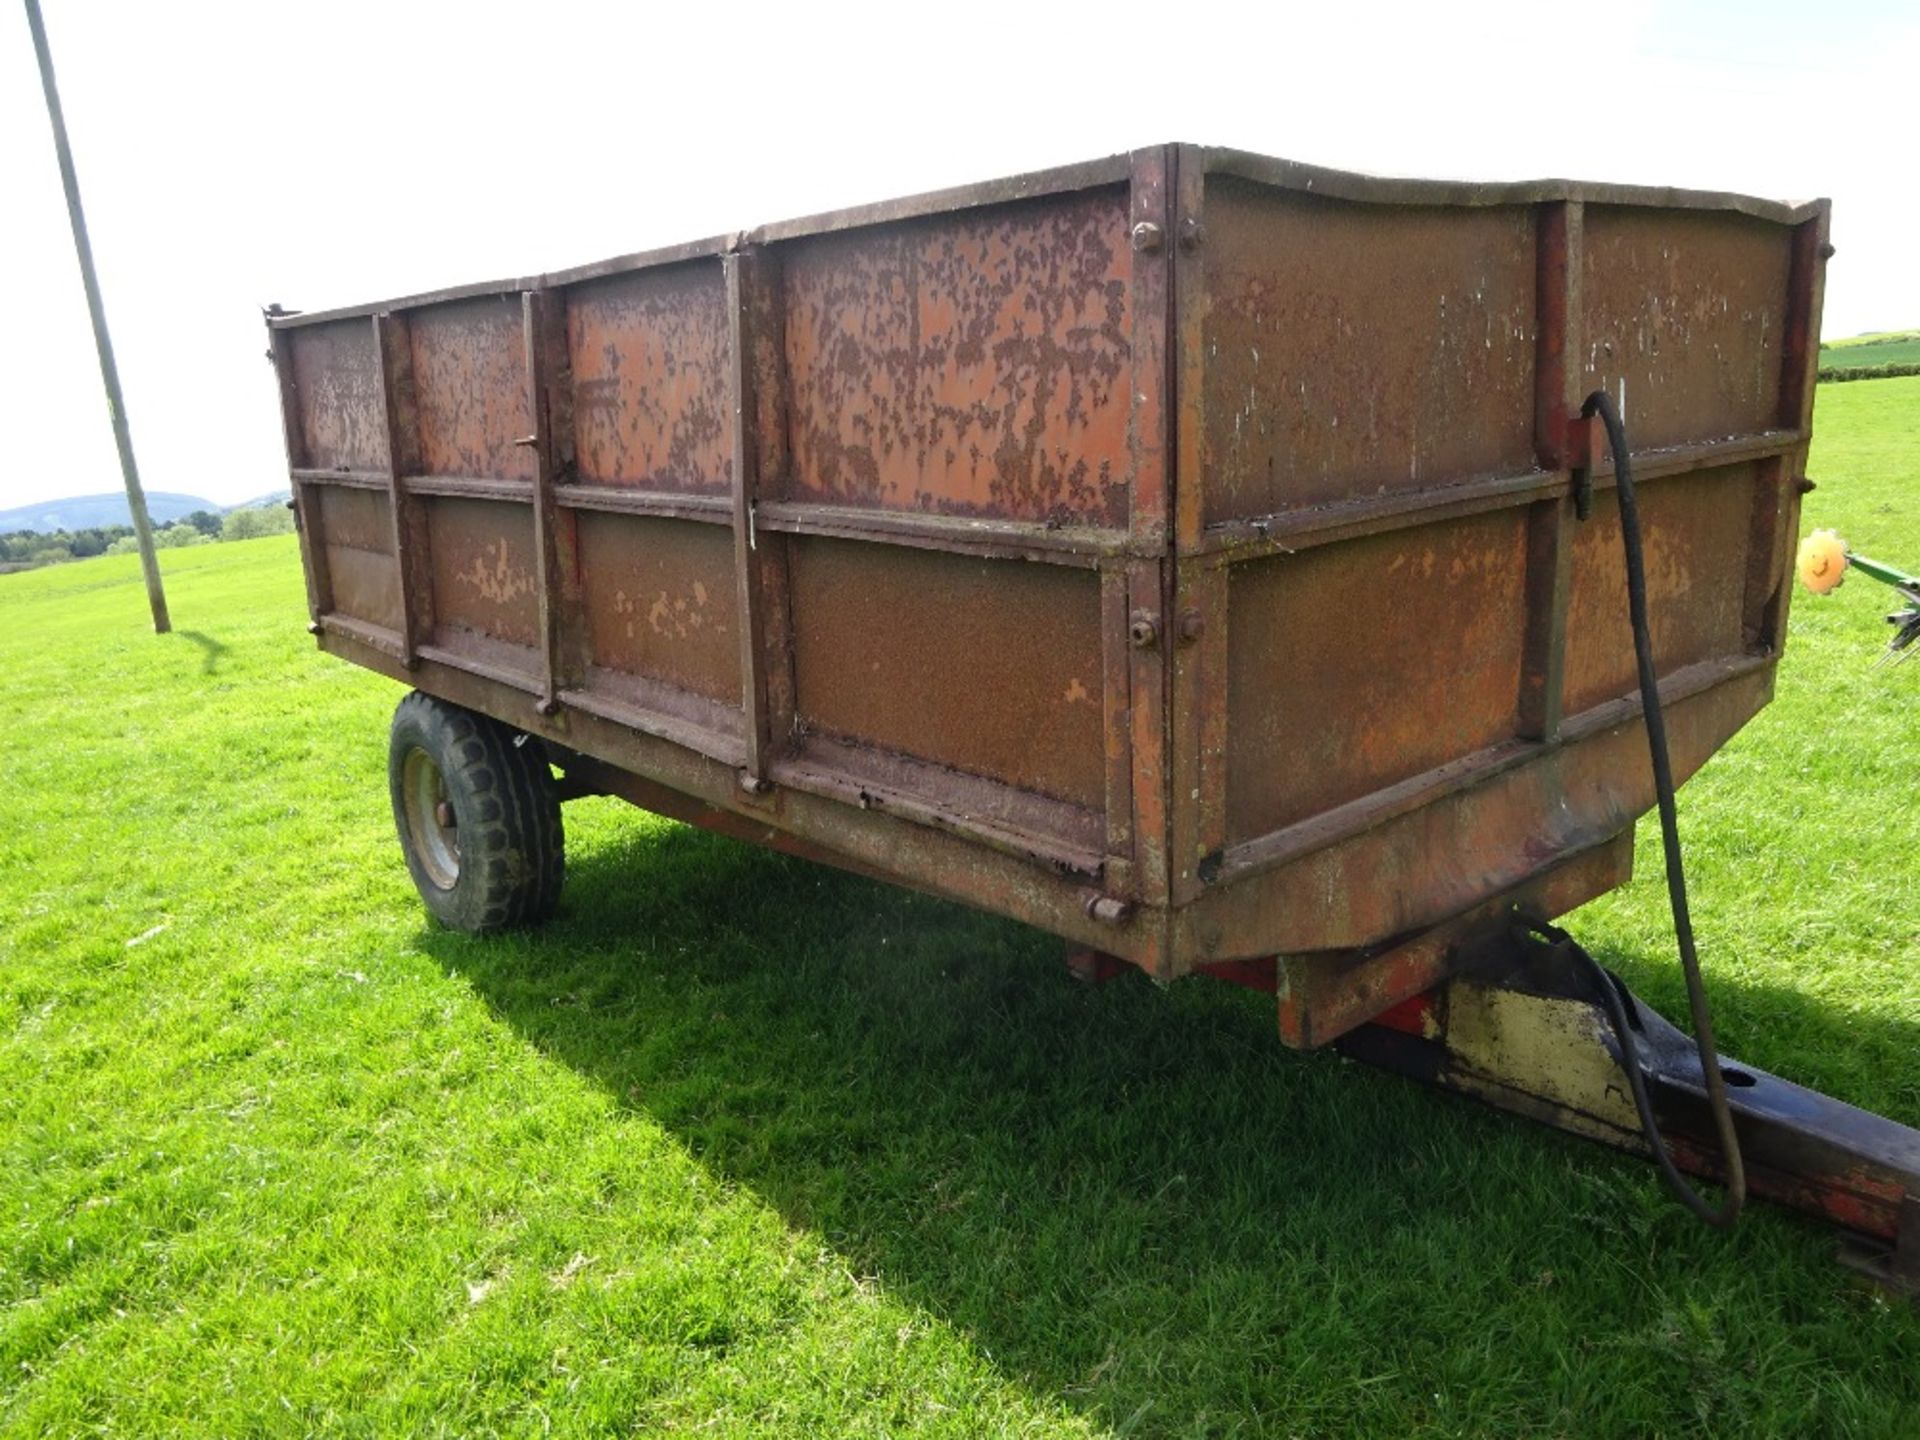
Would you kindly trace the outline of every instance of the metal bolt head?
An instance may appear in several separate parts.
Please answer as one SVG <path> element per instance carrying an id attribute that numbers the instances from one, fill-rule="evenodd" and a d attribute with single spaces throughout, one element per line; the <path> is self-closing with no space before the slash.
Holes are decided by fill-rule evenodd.
<path id="1" fill-rule="evenodd" d="M 1183 218 L 1179 228 L 1179 242 L 1183 251 L 1192 252 L 1200 247 L 1202 240 L 1202 231 L 1199 219 L 1195 216 L 1190 215 Z"/>
<path id="2" fill-rule="evenodd" d="M 1183 643 L 1191 643 L 1199 639 L 1204 632 L 1205 622 L 1202 613 L 1197 609 L 1186 609 L 1180 616 L 1178 626 L 1179 637 Z"/>
<path id="3" fill-rule="evenodd" d="M 1164 242 L 1164 231 L 1160 225 L 1146 220 L 1133 225 L 1131 232 L 1131 242 L 1134 250 L 1143 253 L 1155 253 L 1162 249 Z"/>
<path id="4" fill-rule="evenodd" d="M 1137 648 L 1150 648 L 1157 643 L 1159 635 L 1158 618 L 1149 612 L 1140 611 L 1134 613 L 1130 620 L 1129 631 L 1130 643 Z"/>

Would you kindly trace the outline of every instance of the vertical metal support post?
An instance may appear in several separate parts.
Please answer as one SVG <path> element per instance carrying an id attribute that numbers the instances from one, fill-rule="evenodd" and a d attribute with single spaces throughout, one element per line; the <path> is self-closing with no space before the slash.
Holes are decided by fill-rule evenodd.
<path id="1" fill-rule="evenodd" d="M 1805 431 L 1810 427 L 1818 373 L 1818 331 L 1823 304 L 1825 269 L 1832 252 L 1830 241 L 1830 209 L 1823 203 L 1815 216 L 1796 227 L 1792 241 L 1786 323 L 1782 360 L 1782 381 L 1777 422 L 1780 428 Z"/>
<path id="2" fill-rule="evenodd" d="M 1102 721 L 1105 762 L 1104 804 L 1106 820 L 1102 887 L 1109 896 L 1130 897 L 1136 893 L 1133 791 L 1134 757 L 1131 745 L 1131 705 L 1129 632 L 1131 559 L 1102 559 L 1099 568 L 1103 684 Z"/>
<path id="3" fill-rule="evenodd" d="M 1783 643 L 1792 588 L 1789 575 L 1790 554 L 1798 533 L 1801 486 L 1804 477 L 1818 369 L 1818 329 L 1822 307 L 1826 261 L 1832 252 L 1829 240 L 1830 212 L 1823 206 L 1815 216 L 1796 227 L 1792 239 L 1776 426 L 1799 434 L 1799 440 L 1787 453 L 1770 462 L 1756 484 L 1746 589 L 1743 610 L 1743 635 L 1749 651 L 1776 652 Z"/>
<path id="4" fill-rule="evenodd" d="M 78 263 L 80 268 L 130 512 L 140 554 L 155 633 L 168 633 L 171 627 L 150 522 L 134 455 L 117 369 L 97 279 L 73 160 L 38 0 L 24 0 L 53 136 Z"/>
<path id="5" fill-rule="evenodd" d="M 1802 467 L 1804 450 L 1800 449 L 1754 462 L 1741 614 L 1743 648 L 1750 654 L 1773 654 L 1782 638 L 1779 624 L 1790 585 L 1782 541 L 1791 534 L 1785 522 L 1790 511 L 1798 515 L 1794 483 Z"/>
<path id="6" fill-rule="evenodd" d="M 1132 765 L 1130 792 L 1137 897 L 1147 905 L 1165 906 L 1169 897 L 1168 819 L 1170 794 L 1167 608 L 1170 600 L 1170 503 L 1175 463 L 1172 451 L 1172 382 L 1168 352 L 1173 340 L 1173 290 L 1170 257 L 1174 151 L 1164 146 L 1135 152 L 1131 161 L 1129 226 L 1131 251 L 1132 407 L 1130 431 L 1131 493 L 1127 631 L 1106 637 L 1106 661 L 1125 667 L 1129 692 L 1127 741 Z M 1166 964 L 1165 945 L 1154 967 Z"/>
<path id="7" fill-rule="evenodd" d="M 423 582 L 424 537 L 417 504 L 406 489 L 407 476 L 418 471 L 416 410 L 413 391 L 410 336 L 404 317 L 382 313 L 372 318 L 377 374 L 382 396 L 387 462 L 386 472 L 390 520 L 389 534 L 395 560 L 400 621 L 398 626 L 401 664 L 411 670 L 417 663 L 417 644 L 432 637 L 422 606 L 431 587 Z"/>
<path id="8" fill-rule="evenodd" d="M 1171 898 L 1177 906 L 1199 897 L 1226 844 L 1225 765 L 1228 686 L 1226 659 L 1229 568 L 1197 555 L 1205 526 L 1204 459 L 1206 413 L 1205 372 L 1206 287 L 1204 240 L 1205 159 L 1199 147 L 1177 145 L 1172 152 L 1171 232 L 1167 244 L 1172 280 L 1171 354 L 1172 456 L 1170 599 L 1164 630 L 1170 690 L 1171 774 L 1169 881 Z"/>
<path id="9" fill-rule="evenodd" d="M 727 397 L 731 415 L 731 497 L 745 746 L 742 782 L 749 791 L 765 790 L 776 734 L 770 716 L 765 592 L 760 564 L 760 540 L 754 520 L 760 485 L 763 438 L 760 405 L 764 383 L 761 335 L 765 307 L 758 304 L 763 256 L 760 252 L 735 250 L 722 255 L 728 322 L 729 368 L 727 378 Z"/>
<path id="10" fill-rule="evenodd" d="M 565 310 L 554 291 L 535 290 L 522 293 L 523 328 L 534 468 L 532 505 L 538 640 L 541 654 L 541 688 L 535 707 L 542 716 L 553 716 L 559 709 L 559 692 L 568 682 L 562 630 L 569 590 L 558 532 L 562 524 L 555 493 L 558 476 L 570 463 L 570 426 L 563 423 L 565 351 L 562 324 Z M 572 548 L 570 534 L 565 549 L 570 559 Z"/>
<path id="11" fill-rule="evenodd" d="M 749 245 L 723 255 L 731 361 L 727 392 L 732 411 L 731 501 L 740 639 L 741 688 L 746 744 L 742 781 L 751 793 L 767 788 L 770 770 L 793 733 L 795 700 L 787 536 L 757 528 L 755 514 L 760 500 L 779 498 L 788 466 L 785 376 L 778 260 L 773 250 Z"/>
<path id="12" fill-rule="evenodd" d="M 292 500 L 302 553 L 309 612 L 309 632 L 319 634 L 322 617 L 332 609 L 331 588 L 314 487 L 295 477 L 290 480 Z M 277 327 L 270 316 L 267 321 L 270 355 L 278 381 L 284 442 L 290 474 L 309 468 L 291 340 L 287 332 Z"/>
<path id="13" fill-rule="evenodd" d="M 1526 538 L 1526 616 L 1517 731 L 1522 739 L 1550 740 L 1558 733 L 1563 714 L 1565 653 L 1575 515 L 1571 492 L 1571 424 L 1582 403 L 1579 357 L 1583 342 L 1581 279 L 1583 260 L 1583 203 L 1563 200 L 1536 206 L 1536 303 L 1535 438 L 1536 462 L 1542 469 L 1563 472 L 1569 484 L 1561 494 L 1528 507 Z"/>

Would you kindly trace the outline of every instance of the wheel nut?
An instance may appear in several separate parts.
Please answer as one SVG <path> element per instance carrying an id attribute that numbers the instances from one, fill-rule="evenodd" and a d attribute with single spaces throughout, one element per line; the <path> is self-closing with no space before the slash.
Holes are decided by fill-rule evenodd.
<path id="1" fill-rule="evenodd" d="M 436 822 L 442 829 L 455 827 L 455 818 L 453 810 L 449 802 L 445 800 L 436 802 L 434 813 Z"/>

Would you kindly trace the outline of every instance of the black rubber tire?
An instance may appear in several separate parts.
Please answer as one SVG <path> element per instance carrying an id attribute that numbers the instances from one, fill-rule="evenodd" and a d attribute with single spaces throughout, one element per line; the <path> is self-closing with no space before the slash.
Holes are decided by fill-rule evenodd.
<path id="1" fill-rule="evenodd" d="M 390 733 L 389 780 L 395 820 L 408 869 L 428 909 L 449 929 L 475 934 L 541 923 L 555 911 L 564 877 L 564 834 L 557 788 L 541 742 L 491 718 L 425 694 L 412 691 L 397 706 Z M 428 806 L 430 815 L 451 814 L 445 825 L 422 817 L 421 787 L 442 798 L 448 810 Z"/>

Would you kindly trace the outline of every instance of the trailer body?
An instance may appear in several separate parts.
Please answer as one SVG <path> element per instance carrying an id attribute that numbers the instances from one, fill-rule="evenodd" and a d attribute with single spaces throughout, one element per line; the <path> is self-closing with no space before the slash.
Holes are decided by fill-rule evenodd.
<path id="1" fill-rule="evenodd" d="M 322 649 L 539 736 L 579 788 L 611 789 L 655 810 L 1015 918 L 1166 977 L 1270 965 L 1288 1041 L 1316 1045 L 1440 979 L 1460 928 L 1518 898 L 1556 914 L 1626 880 L 1633 820 L 1653 803 L 1607 467 L 1578 417 L 1583 396 L 1604 387 L 1625 409 L 1641 491 L 1654 631 L 1676 773 L 1690 774 L 1768 700 L 1782 642 L 1812 404 L 1828 206 L 1562 181 L 1498 185 L 1379 180 L 1197 145 L 1169 145 L 1062 169 L 792 222 L 562 272 L 269 321 L 314 629 Z M 1591 469 L 1592 518 L 1576 516 L 1575 474 Z"/>

